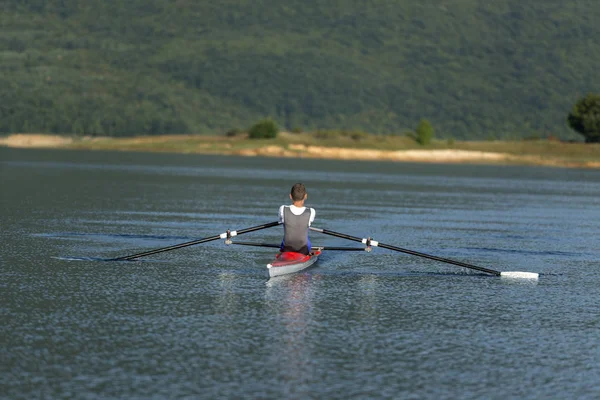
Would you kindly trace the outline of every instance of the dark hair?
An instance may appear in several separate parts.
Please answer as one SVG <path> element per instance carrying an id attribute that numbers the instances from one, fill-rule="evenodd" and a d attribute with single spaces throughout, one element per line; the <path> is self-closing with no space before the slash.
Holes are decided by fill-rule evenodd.
<path id="1" fill-rule="evenodd" d="M 306 189 L 303 183 L 297 183 L 293 185 L 293 186 L 290 193 L 293 201 L 298 201 L 303 200 L 305 195 L 306 195 Z"/>

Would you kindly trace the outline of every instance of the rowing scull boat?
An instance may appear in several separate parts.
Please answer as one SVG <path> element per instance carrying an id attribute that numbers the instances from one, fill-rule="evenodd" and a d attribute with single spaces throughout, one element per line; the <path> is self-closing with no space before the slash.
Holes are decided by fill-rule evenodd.
<path id="1" fill-rule="evenodd" d="M 316 263 L 321 252 L 319 248 L 306 255 L 301 253 L 291 252 L 282 252 L 277 254 L 272 262 L 267 265 L 269 277 L 273 277 L 298 272 L 303 270 Z"/>

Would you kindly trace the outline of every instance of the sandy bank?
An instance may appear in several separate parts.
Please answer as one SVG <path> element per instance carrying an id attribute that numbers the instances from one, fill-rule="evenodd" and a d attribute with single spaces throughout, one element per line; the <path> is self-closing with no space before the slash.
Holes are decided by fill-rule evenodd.
<path id="1" fill-rule="evenodd" d="M 55 135 L 31 134 L 14 134 L 4 138 L 0 138 L 0 144 L 8 147 L 23 148 L 45 148 L 62 147 L 73 142 L 71 138 Z"/>
<path id="2" fill-rule="evenodd" d="M 191 135 L 118 138 L 85 138 L 75 139 L 63 136 L 35 134 L 15 134 L 0 139 L 0 146 L 23 148 L 62 148 L 100 150 L 114 150 L 214 154 L 249 156 L 310 158 L 349 160 L 391 161 L 406 162 L 441 163 L 500 164 L 512 164 L 583 168 L 600 168 L 600 161 L 562 156 L 552 156 L 545 152 L 537 154 L 520 154 L 495 151 L 488 151 L 453 149 L 423 149 L 387 150 L 321 146 L 292 143 L 280 145 L 266 145 L 248 148 L 240 148 L 235 144 L 241 142 L 223 137 L 206 137 Z M 242 139 L 242 143 L 249 143 Z"/>
<path id="3" fill-rule="evenodd" d="M 511 158 L 510 154 L 489 152 L 447 149 L 439 150 L 397 150 L 393 151 L 366 149 L 352 149 L 348 148 L 296 145 L 291 144 L 287 149 L 280 146 L 268 146 L 260 148 L 237 150 L 235 154 L 247 156 L 270 156 L 316 158 L 340 159 L 347 160 L 401 161 L 422 162 L 441 163 L 452 162 L 503 161 Z"/>

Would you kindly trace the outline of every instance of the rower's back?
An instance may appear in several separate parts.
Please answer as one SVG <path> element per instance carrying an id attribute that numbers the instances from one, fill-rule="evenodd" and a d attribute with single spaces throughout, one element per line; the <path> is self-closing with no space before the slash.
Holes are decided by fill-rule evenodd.
<path id="1" fill-rule="evenodd" d="M 308 235 L 309 227 L 314 220 L 316 212 L 313 208 L 305 207 L 304 203 L 307 198 L 307 194 L 305 186 L 301 183 L 297 183 L 292 188 L 290 194 L 290 198 L 294 204 L 289 206 L 281 205 L 279 212 L 279 218 L 284 227 L 284 237 L 282 241 L 280 251 L 285 252 L 296 252 L 305 254 L 309 254 L 311 250 L 311 244 Z"/>

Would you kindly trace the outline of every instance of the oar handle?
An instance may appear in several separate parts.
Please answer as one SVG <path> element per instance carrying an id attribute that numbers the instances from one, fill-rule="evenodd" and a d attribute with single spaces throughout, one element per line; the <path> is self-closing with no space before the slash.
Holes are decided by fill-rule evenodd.
<path id="1" fill-rule="evenodd" d="M 449 259 L 439 257 L 402 248 L 382 243 L 380 243 L 369 238 L 361 238 L 341 233 L 314 227 L 310 227 L 311 230 L 325 234 L 358 242 L 372 246 L 379 247 L 412 255 L 426 258 L 446 263 L 455 265 L 480 271 L 498 276 L 500 276 L 502 272 L 486 268 Z"/>
<path id="2" fill-rule="evenodd" d="M 250 232 L 268 228 L 279 225 L 279 221 L 269 223 L 234 231 L 228 231 L 221 234 L 200 239 L 187 242 L 166 247 L 126 256 L 113 259 L 113 261 L 125 261 L 172 250 L 221 239 L 227 239 L 231 237 Z"/>

